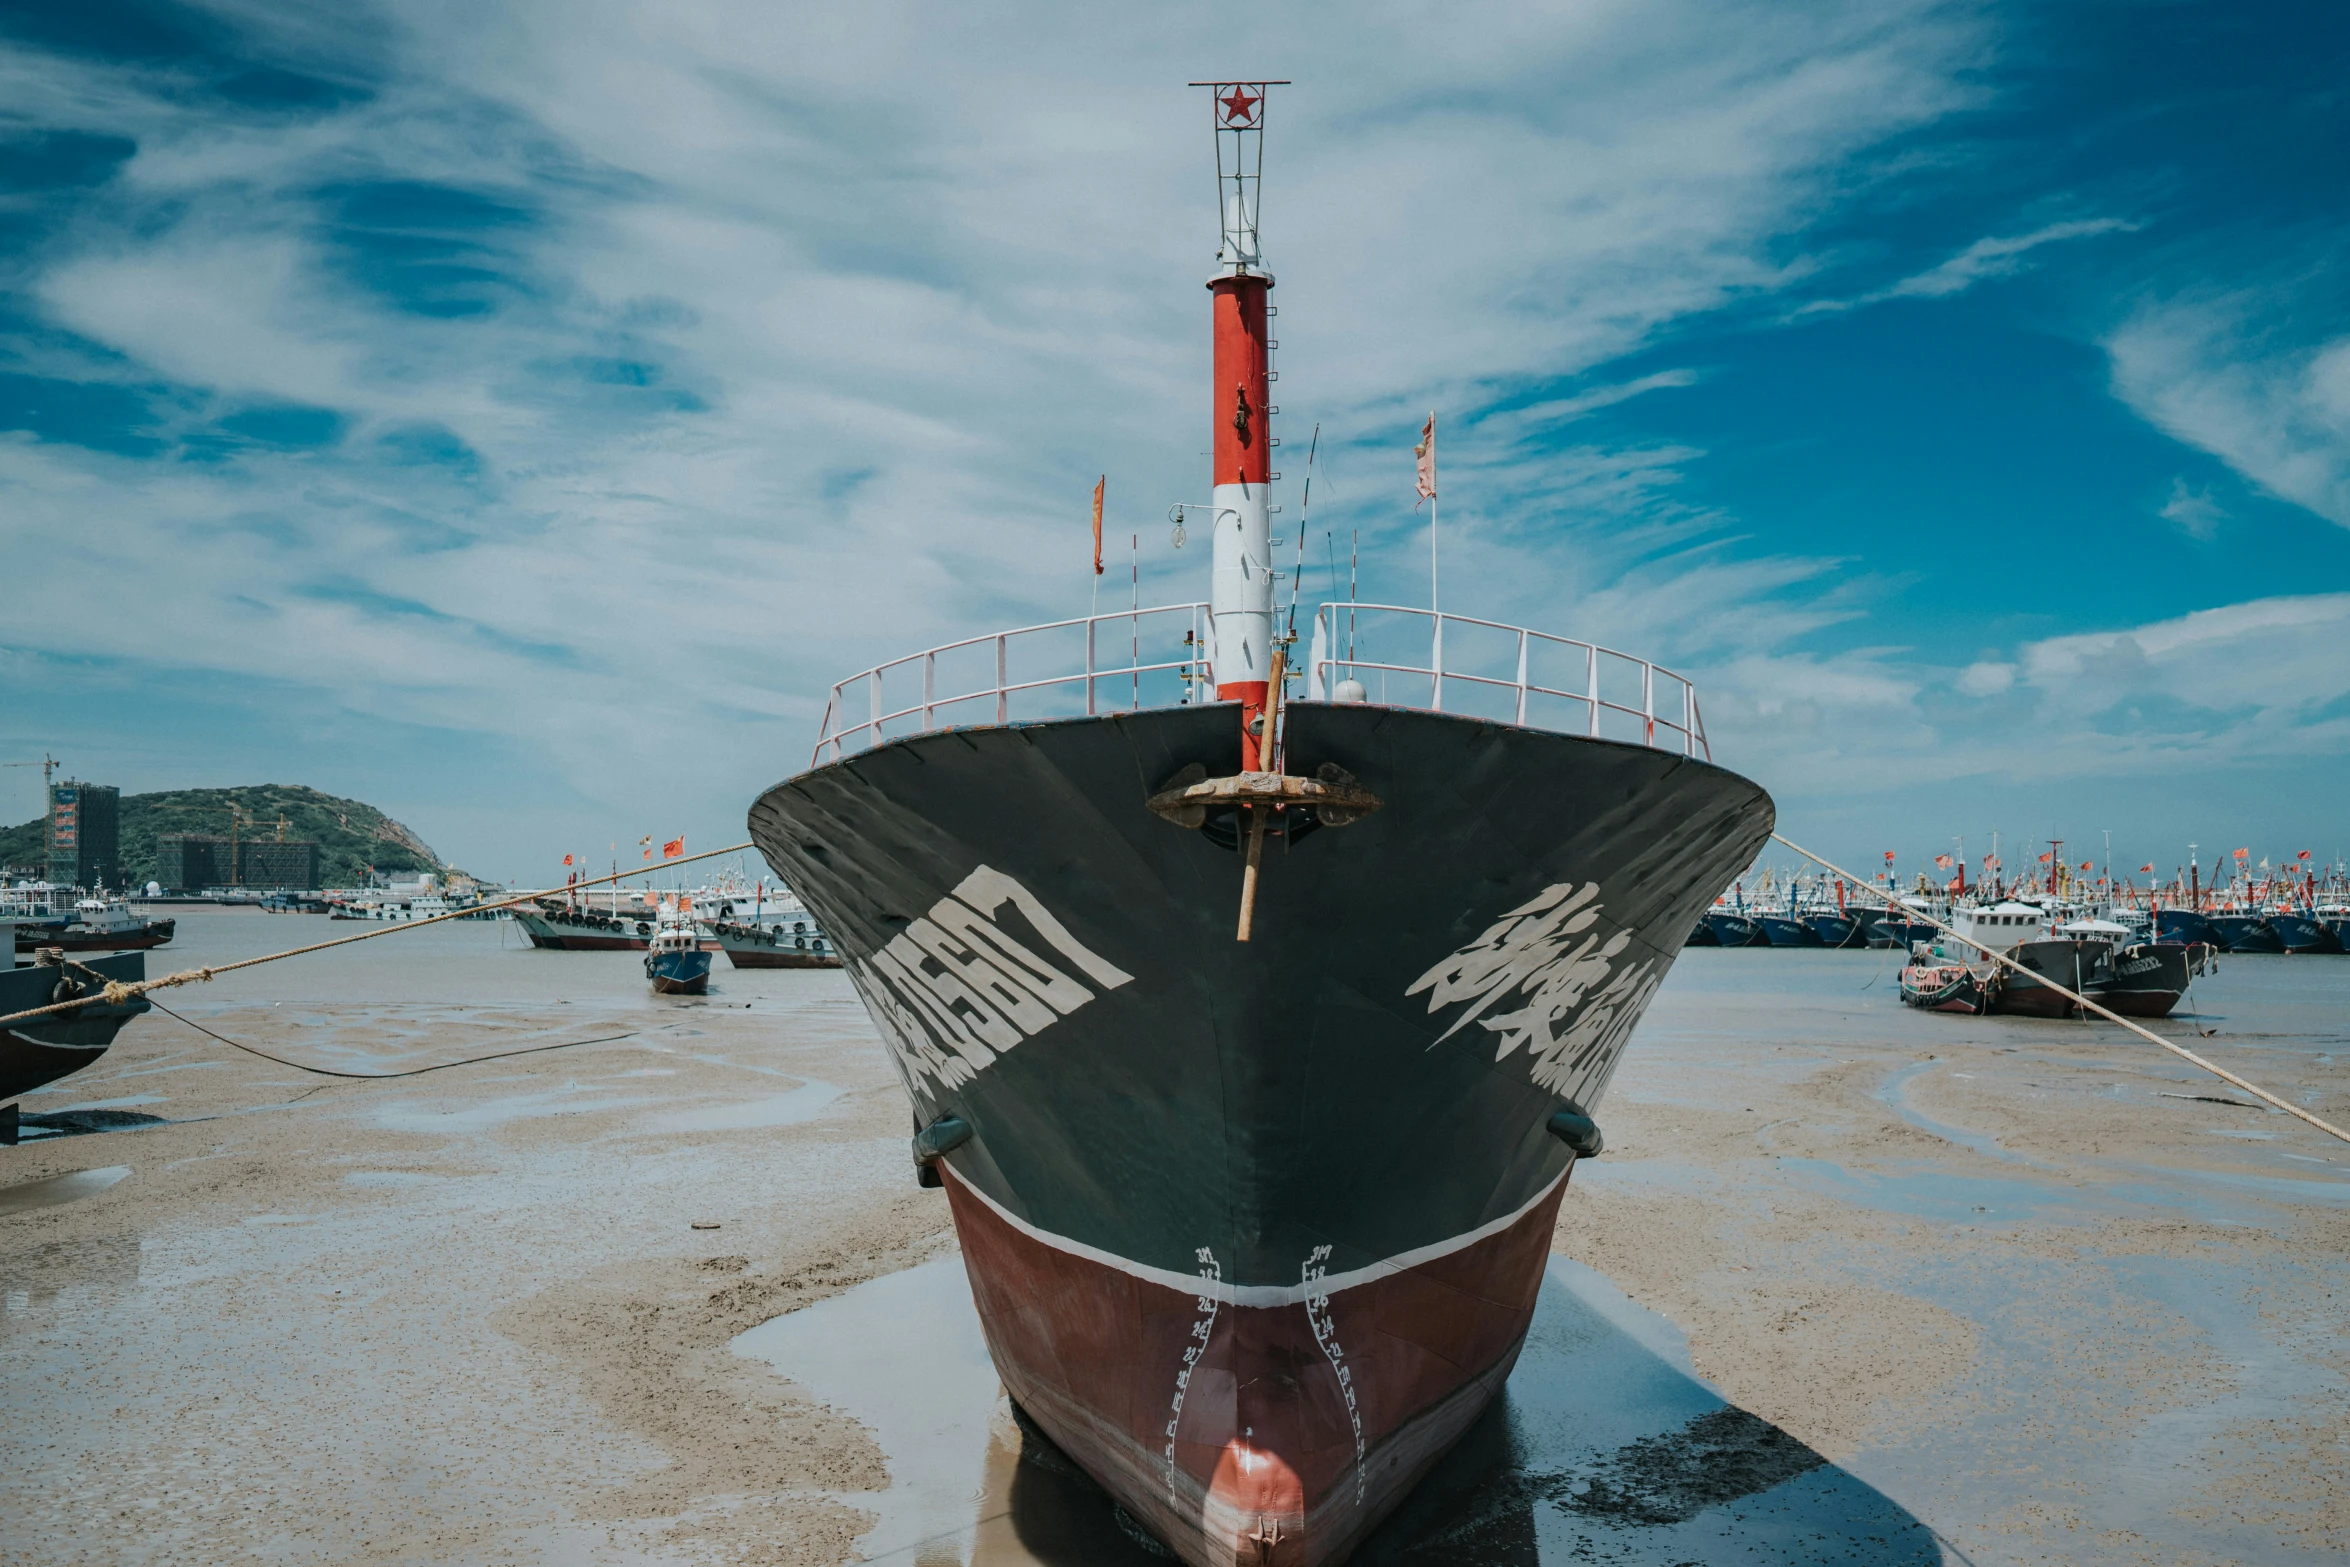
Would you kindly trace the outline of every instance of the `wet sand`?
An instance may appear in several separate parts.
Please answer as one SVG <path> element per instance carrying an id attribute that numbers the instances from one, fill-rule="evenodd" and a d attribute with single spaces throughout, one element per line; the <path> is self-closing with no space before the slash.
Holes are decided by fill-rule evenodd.
<path id="1" fill-rule="evenodd" d="M 1153 1560 L 1060 1457 L 1019 1430 L 975 1362 L 943 1198 L 912 1183 L 903 1099 L 847 983 L 836 973 L 723 969 L 708 1001 L 649 997 L 634 955 L 524 952 L 504 926 L 468 923 L 378 941 L 163 998 L 219 1033 L 316 1066 L 385 1071 L 564 1038 L 630 1038 L 384 1083 L 319 1079 L 233 1051 L 161 1015 L 139 1020 L 98 1066 L 25 1101 L 26 1112 L 120 1127 L 1 1151 L 0 1270 L 2 1555 L 29 1561 L 995 1563 Z M 1928 1017 L 1897 1007 L 1880 954 L 1690 951 L 1637 1035 L 1601 1116 L 1611 1146 L 1570 1184 L 1538 1327 L 1508 1401 L 1365 1554 L 1376 1561 L 2334 1562 L 2350 1551 L 2350 1150 L 2165 1056 L 2103 1025 Z M 2350 959 L 2236 958 L 2196 991 L 2212 1056 L 2340 1121 L 2350 1112 Z M 169 966 L 318 939 L 316 919 L 191 913 Z"/>

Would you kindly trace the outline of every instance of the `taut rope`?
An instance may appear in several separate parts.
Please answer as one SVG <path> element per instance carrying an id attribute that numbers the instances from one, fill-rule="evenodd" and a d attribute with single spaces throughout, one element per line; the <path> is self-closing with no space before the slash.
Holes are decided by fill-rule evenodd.
<path id="1" fill-rule="evenodd" d="M 2029 973 L 2037 982 L 2064 995 L 2076 1003 L 2272 1105 L 2349 1144 L 2350 1132 L 2341 1128 L 2230 1071 L 2112 1011 L 2102 1005 L 1957 932 L 1953 928 L 1905 903 L 1902 912 L 1981 952 L 1995 962 L 2020 973 Z M 1772 838 L 1800 855 L 1845 878 L 1855 889 L 1879 897 L 1889 909 L 1894 906 L 1891 897 L 1864 880 L 1774 832 Z"/>
<path id="2" fill-rule="evenodd" d="M 748 842 L 593 879 L 533 892 L 422 919 L 386 923 L 382 928 L 222 965 L 179 972 L 155 979 L 135 982 L 109 981 L 99 995 L 81 997 L 0 1017 L 0 1026 L 98 1003 L 117 1005 L 155 990 L 212 980 L 218 975 L 476 914 L 620 880 L 753 848 Z"/>

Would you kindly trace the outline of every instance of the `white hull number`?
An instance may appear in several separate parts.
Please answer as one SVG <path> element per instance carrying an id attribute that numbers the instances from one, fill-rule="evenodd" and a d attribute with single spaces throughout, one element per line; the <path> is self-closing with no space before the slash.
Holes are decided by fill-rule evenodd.
<path id="1" fill-rule="evenodd" d="M 847 964 L 870 1010 L 883 1026 L 911 1089 L 926 1077 L 943 1089 L 967 1081 L 1024 1040 L 1095 999 L 1095 991 L 995 923 L 1007 903 L 1064 961 L 1106 991 L 1126 985 L 1132 977 L 1080 943 L 1032 893 L 1006 874 L 982 865 L 878 951 Z"/>

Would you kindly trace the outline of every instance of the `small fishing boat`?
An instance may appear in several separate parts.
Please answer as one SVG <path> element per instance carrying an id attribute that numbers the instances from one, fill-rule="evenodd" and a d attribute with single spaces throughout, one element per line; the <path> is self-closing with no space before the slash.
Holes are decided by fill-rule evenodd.
<path id="1" fill-rule="evenodd" d="M 643 967 L 655 993 L 669 995 L 700 995 L 706 993 L 712 960 L 711 954 L 703 949 L 700 937 L 689 915 L 674 905 L 664 905 L 646 950 Z"/>
<path id="2" fill-rule="evenodd" d="M 1930 1011 L 1978 1015 L 1986 1012 L 2000 986 L 1997 976 L 1982 974 L 1966 963 L 1950 961 L 1930 952 L 1921 954 L 1901 971 L 1898 982 L 1902 1003 Z"/>

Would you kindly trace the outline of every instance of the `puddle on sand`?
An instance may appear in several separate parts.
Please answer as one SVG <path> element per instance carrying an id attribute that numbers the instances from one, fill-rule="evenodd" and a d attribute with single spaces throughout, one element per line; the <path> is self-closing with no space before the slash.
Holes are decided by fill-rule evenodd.
<path id="1" fill-rule="evenodd" d="M 0 1216 L 8 1216 L 71 1202 L 106 1190 L 130 1173 L 129 1167 L 106 1167 L 67 1173 L 20 1183 L 0 1190 Z"/>
<path id="2" fill-rule="evenodd" d="M 1351 1558 L 1361 1567 L 1473 1562 L 1498 1567 L 1556 1564 L 1941 1563 L 1946 1555 L 1931 1530 L 1888 1498 L 1773 1425 L 1725 1402 L 1692 1374 L 1685 1344 L 1669 1322 L 1627 1300 L 1602 1274 L 1553 1258 L 1525 1347 L 1504 1396 Z M 987 1355 L 958 1256 L 883 1278 L 737 1336 L 734 1352 L 766 1361 L 822 1402 L 862 1420 L 886 1453 L 891 1489 L 837 1498 L 878 1518 L 857 1547 L 857 1561 L 926 1567 L 1154 1567 L 1168 1560 L 1078 1468 L 1022 1419 L 1005 1398 Z"/>
<path id="3" fill-rule="evenodd" d="M 746 1102 L 723 1104 L 659 1115 L 645 1122 L 645 1130 L 652 1132 L 678 1132 L 761 1129 L 797 1124 L 814 1118 L 845 1091 L 838 1086 L 809 1079 L 793 1091 Z"/>

